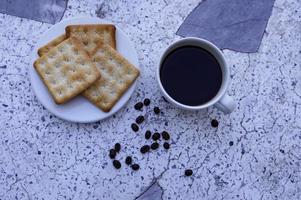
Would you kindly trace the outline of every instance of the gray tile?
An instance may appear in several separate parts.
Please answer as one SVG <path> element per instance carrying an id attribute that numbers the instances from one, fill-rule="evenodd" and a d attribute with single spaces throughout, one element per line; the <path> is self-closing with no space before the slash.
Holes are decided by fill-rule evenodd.
<path id="1" fill-rule="evenodd" d="M 256 52 L 260 45 L 264 31 L 270 16 L 274 2 L 274 0 L 256 0 L 252 1 L 248 0 L 211 0 L 209 1 L 205 1 L 198 5 L 188 16 L 177 32 L 177 34 L 185 37 L 190 36 L 198 37 L 206 39 L 212 42 L 222 49 L 229 49 L 244 52 Z"/>
<path id="2" fill-rule="evenodd" d="M 59 21 L 62 17 L 65 11 L 67 4 L 67 0 L 12 0 L 1 0 L 0 3 L 0 12 L 2 13 L 11 15 L 21 17 L 38 21 L 43 22 L 54 24 Z"/>

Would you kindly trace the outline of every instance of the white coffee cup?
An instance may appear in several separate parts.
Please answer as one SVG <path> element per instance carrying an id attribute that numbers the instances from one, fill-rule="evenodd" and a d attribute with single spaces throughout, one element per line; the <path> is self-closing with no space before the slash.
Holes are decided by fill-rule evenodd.
<path id="1" fill-rule="evenodd" d="M 156 73 L 157 80 L 159 85 L 160 89 L 167 100 L 176 106 L 183 109 L 190 110 L 197 110 L 204 109 L 208 107 L 213 105 L 217 108 L 222 111 L 226 114 L 231 113 L 235 109 L 236 105 L 232 98 L 225 93 L 227 89 L 230 81 L 230 69 L 227 65 L 224 57 L 221 51 L 215 45 L 210 42 L 206 40 L 192 37 L 181 39 L 173 43 L 167 47 L 160 58 Z M 161 82 L 160 75 L 160 70 L 163 62 L 168 54 L 175 49 L 184 46 L 195 46 L 200 47 L 208 51 L 215 57 L 219 64 L 221 68 L 222 72 L 222 83 L 220 88 L 217 94 L 209 101 L 204 104 L 196 106 L 192 106 L 183 104 L 178 102 L 168 95 L 163 86 Z"/>

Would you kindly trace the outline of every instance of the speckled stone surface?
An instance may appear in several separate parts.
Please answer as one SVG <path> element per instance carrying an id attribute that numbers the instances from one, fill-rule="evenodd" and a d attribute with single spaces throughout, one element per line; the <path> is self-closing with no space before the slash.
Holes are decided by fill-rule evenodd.
<path id="1" fill-rule="evenodd" d="M 174 108 L 163 100 L 156 84 L 154 70 L 160 53 L 171 42 L 179 38 L 175 33 L 180 24 L 190 11 L 198 4 L 199 0 L 182 1 L 176 0 L 149 1 L 144 0 L 122 1 L 115 0 L 99 1 L 88 1 L 70 0 L 64 18 L 79 16 L 97 16 L 116 23 L 129 35 L 137 49 L 142 72 L 137 89 L 128 104 L 113 117 L 99 123 L 87 124 L 75 124 L 60 120 L 43 108 L 34 95 L 29 80 L 29 55 L 41 34 L 48 29 L 51 25 L 0 14 L 0 170 L 0 199 L 134 199 L 142 194 L 156 179 L 163 192 L 162 199 L 243 199 L 247 200 L 262 199 L 270 200 L 279 199 L 301 200 L 301 32 L 301 0 L 276 0 L 263 40 L 258 53 L 248 54 L 225 50 L 224 53 L 231 69 L 232 83 L 228 91 L 238 103 L 237 109 L 230 115 L 224 115 L 213 108 L 197 112 L 182 111 Z M 168 130 L 172 136 L 171 148 L 168 152 L 162 148 L 149 154 L 142 156 L 138 149 L 145 143 L 142 132 L 147 129 Z M 158 104 L 164 113 L 158 116 L 148 111 L 147 122 L 141 126 L 142 131 L 138 134 L 131 132 L 130 125 L 141 112 L 135 111 L 132 105 L 146 97 L 151 97 L 152 103 L 148 110 Z M 117 142 L 121 142 L 122 150 L 118 157 L 123 163 L 126 156 L 131 154 L 135 162 L 139 163 L 141 167 L 140 171 L 134 172 L 123 164 L 121 170 L 115 170 L 108 156 L 108 150 Z M 213 118 L 219 119 L 220 124 L 218 128 L 212 128 L 209 121 Z M 185 168 L 193 168 L 194 174 L 190 177 L 183 177 Z M 233 146 L 228 144 L 233 140 Z"/>

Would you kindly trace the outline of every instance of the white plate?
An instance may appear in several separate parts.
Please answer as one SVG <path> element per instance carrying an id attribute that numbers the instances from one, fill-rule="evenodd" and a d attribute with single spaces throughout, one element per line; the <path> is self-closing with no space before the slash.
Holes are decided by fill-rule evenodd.
<path id="1" fill-rule="evenodd" d="M 33 62 L 38 58 L 37 49 L 50 41 L 56 37 L 64 33 L 66 25 L 75 24 L 113 24 L 98 18 L 84 17 L 82 18 L 74 18 L 65 20 L 58 23 L 53 26 L 46 32 L 41 36 L 34 50 L 31 55 L 30 77 L 32 86 L 35 93 L 38 99 L 42 104 L 45 108 L 58 117 L 68 121 L 75 122 L 85 123 L 98 121 L 107 118 L 115 113 L 124 106 L 129 99 L 135 89 L 136 81 L 127 91 L 115 105 L 110 112 L 107 113 L 102 111 L 96 107 L 86 99 L 80 96 L 77 97 L 63 105 L 57 105 L 54 101 L 51 95 L 48 91 L 46 87 L 37 73 L 33 67 Z M 135 66 L 139 69 L 137 54 L 135 49 L 133 45 L 128 37 L 121 29 L 116 26 L 116 33 L 117 51 L 120 53 Z"/>

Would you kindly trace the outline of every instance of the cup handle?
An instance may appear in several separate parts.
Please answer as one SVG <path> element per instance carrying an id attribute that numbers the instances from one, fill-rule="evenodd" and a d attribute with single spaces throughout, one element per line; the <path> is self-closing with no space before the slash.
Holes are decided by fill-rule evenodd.
<path id="1" fill-rule="evenodd" d="M 236 107 L 236 103 L 234 102 L 233 98 L 226 94 L 224 94 L 220 100 L 214 105 L 216 108 L 220 110 L 226 114 L 228 114 L 232 112 L 235 108 Z"/>

